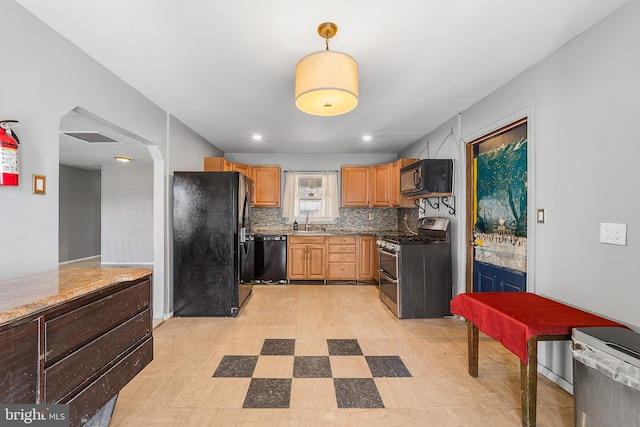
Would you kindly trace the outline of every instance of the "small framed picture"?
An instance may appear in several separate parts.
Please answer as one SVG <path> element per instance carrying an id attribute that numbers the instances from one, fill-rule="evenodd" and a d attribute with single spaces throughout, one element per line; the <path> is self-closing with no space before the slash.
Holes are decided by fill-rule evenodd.
<path id="1" fill-rule="evenodd" d="M 33 194 L 37 194 L 44 195 L 46 194 L 46 176 L 40 175 L 35 175 L 34 173 L 33 178 Z"/>

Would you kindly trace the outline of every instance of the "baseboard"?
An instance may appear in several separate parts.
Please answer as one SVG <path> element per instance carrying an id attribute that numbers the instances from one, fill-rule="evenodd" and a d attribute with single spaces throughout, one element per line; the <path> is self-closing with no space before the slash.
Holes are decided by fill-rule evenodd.
<path id="1" fill-rule="evenodd" d="M 565 379 L 561 377 L 552 371 L 540 364 L 538 364 L 538 372 L 546 377 L 566 391 L 573 396 L 573 385 Z"/>
<path id="2" fill-rule="evenodd" d="M 78 259 L 70 260 L 62 262 L 59 262 L 59 265 L 63 265 L 73 263 L 91 260 L 96 259 L 98 259 L 102 256 L 100 255 L 94 255 L 96 256 L 92 256 Z"/>

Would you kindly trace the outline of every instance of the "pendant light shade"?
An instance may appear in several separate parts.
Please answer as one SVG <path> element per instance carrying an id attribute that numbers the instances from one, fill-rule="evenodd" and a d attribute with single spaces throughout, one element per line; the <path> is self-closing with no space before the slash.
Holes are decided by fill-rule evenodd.
<path id="1" fill-rule="evenodd" d="M 296 67 L 295 98 L 297 107 L 302 111 L 309 114 L 321 116 L 333 116 L 346 113 L 354 109 L 358 103 L 358 73 L 356 61 L 348 54 L 328 50 L 328 41 L 337 31 L 337 26 L 332 23 L 323 23 L 318 28 L 318 33 L 326 39 L 327 50 L 313 53 L 302 58 L 298 63 Z"/>

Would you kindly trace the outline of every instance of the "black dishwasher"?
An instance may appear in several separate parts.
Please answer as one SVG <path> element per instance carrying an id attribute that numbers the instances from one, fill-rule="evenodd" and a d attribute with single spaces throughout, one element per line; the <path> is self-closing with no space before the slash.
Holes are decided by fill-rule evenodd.
<path id="1" fill-rule="evenodd" d="M 286 283 L 287 279 L 287 235 L 255 235 L 255 242 L 254 277 L 254 281 L 258 283 Z"/>

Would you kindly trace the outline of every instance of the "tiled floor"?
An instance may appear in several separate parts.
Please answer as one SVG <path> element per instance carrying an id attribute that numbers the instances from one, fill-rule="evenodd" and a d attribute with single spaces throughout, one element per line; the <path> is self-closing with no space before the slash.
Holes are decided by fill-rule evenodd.
<path id="1" fill-rule="evenodd" d="M 172 318 L 154 330 L 154 360 L 121 392 L 110 426 L 325 426 L 520 426 L 519 363 L 517 358 L 492 339 L 481 335 L 479 377 L 474 379 L 467 374 L 466 325 L 455 319 L 396 319 L 379 300 L 374 285 L 262 285 L 254 287 L 254 294 L 236 318 Z M 538 426 L 573 426 L 573 401 L 570 395 L 544 377 L 538 375 Z"/>

